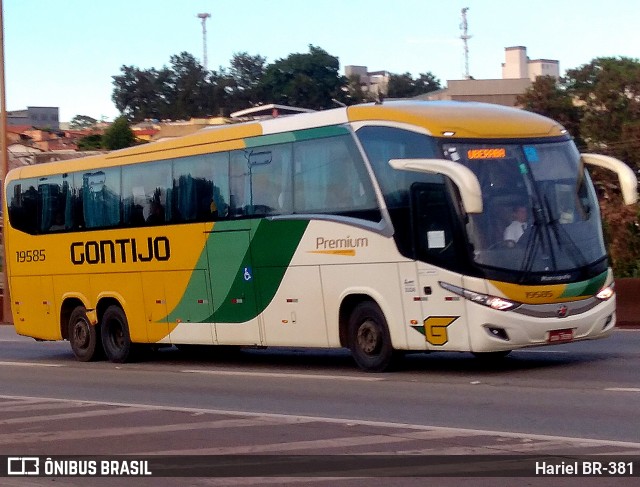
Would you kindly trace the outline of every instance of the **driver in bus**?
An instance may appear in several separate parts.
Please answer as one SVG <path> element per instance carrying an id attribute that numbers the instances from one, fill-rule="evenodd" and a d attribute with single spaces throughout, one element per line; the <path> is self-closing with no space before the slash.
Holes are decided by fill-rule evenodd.
<path id="1" fill-rule="evenodd" d="M 524 206 L 518 206 L 514 208 L 514 220 L 508 225 L 504 231 L 503 239 L 507 242 L 513 242 L 513 244 L 517 243 L 524 233 L 528 226 L 527 219 L 528 219 L 527 208 Z"/>

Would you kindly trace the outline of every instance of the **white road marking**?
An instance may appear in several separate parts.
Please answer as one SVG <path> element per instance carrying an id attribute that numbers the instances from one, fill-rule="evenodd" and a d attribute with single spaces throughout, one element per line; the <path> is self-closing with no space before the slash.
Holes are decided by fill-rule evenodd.
<path id="1" fill-rule="evenodd" d="M 620 392 L 635 392 L 640 393 L 640 388 L 625 388 L 617 387 L 613 387 L 611 388 L 605 388 L 605 391 Z"/>
<path id="2" fill-rule="evenodd" d="M 504 438 L 512 438 L 527 441 L 537 440 L 542 441 L 556 441 L 576 443 L 583 447 L 589 446 L 593 447 L 608 446 L 628 448 L 636 453 L 640 448 L 640 442 L 636 442 L 559 436 L 505 431 L 485 430 L 424 425 L 339 418 L 282 414 L 272 413 L 216 409 L 165 406 L 135 403 L 81 400 L 82 402 L 95 405 L 126 406 L 141 409 L 167 411 L 177 411 L 193 413 L 204 413 L 245 417 L 234 424 L 232 420 L 226 420 L 230 423 L 225 425 L 225 420 L 212 421 L 207 427 L 219 427 L 250 426 L 257 423 L 249 421 L 246 418 L 254 418 L 256 422 L 271 420 L 278 422 L 296 424 L 296 423 L 321 422 L 354 426 L 358 425 L 393 428 L 402 428 L 417 431 L 427 431 L 436 432 L 441 435 L 468 436 L 481 436 L 492 435 Z M 44 397 L 0 395 L 0 399 L 13 400 L 46 400 L 56 402 L 67 402 L 78 403 L 77 399 L 64 399 Z M 198 423 L 189 423 L 188 427 L 196 428 Z M 126 428 L 121 429 L 126 432 Z M 4 438 L 0 438 L 1 443 Z"/>
<path id="3" fill-rule="evenodd" d="M 31 367 L 65 367 L 65 364 L 52 364 L 44 363 L 24 362 L 2 361 L 0 361 L 0 366 L 5 365 L 3 366 L 8 366 Z"/>
<path id="4" fill-rule="evenodd" d="M 222 371 L 198 369 L 184 369 L 179 372 L 186 373 L 205 374 L 209 375 L 232 376 L 266 377 L 274 378 L 297 379 L 337 380 L 374 382 L 372 381 L 382 381 L 386 379 L 382 377 L 339 376 L 330 375 L 308 374 L 278 373 L 258 372 L 226 371 Z"/>

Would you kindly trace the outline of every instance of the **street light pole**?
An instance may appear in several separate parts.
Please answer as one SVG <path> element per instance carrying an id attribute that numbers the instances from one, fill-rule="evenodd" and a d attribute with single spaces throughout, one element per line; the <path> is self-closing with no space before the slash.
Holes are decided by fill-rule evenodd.
<path id="1" fill-rule="evenodd" d="M 8 172 L 7 131 L 7 116 L 5 86 L 5 69 L 4 46 L 4 28 L 3 7 L 2 0 L 0 0 L 0 105 L 0 182 L 1 186 L 0 189 L 4 188 L 5 179 Z M 8 323 L 12 322 L 8 281 L 7 276 L 6 246 L 4 244 L 4 227 L 2 230 L 2 287 L 3 291 L 2 314 L 2 322 Z M 4 204 L 0 196 L 0 201 Z"/>

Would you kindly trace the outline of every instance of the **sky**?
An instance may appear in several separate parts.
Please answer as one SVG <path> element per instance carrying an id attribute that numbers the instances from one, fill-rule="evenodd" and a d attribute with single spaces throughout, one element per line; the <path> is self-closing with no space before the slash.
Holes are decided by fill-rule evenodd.
<path id="1" fill-rule="evenodd" d="M 461 9 L 467 8 L 469 59 L 469 74 L 477 79 L 500 78 L 505 47 L 525 46 L 530 59 L 558 59 L 561 73 L 588 63 L 596 57 L 623 56 L 640 59 L 640 0 L 630 0 L 324 0 L 1 0 L 4 10 L 4 33 L 6 100 L 7 110 L 19 110 L 31 106 L 58 106 L 63 123 L 80 114 L 110 121 L 119 115 L 112 101 L 113 77 L 120 74 L 123 65 L 146 69 L 168 67 L 171 56 L 186 51 L 203 61 L 202 25 L 197 13 L 211 13 L 206 23 L 208 69 L 228 68 L 232 55 L 240 52 L 264 56 L 268 64 L 294 53 L 307 53 L 310 43 L 339 58 L 341 75 L 346 65 L 367 66 L 370 71 L 384 70 L 398 74 L 431 72 L 445 85 L 447 80 L 463 79 L 465 71 L 461 25 Z"/>

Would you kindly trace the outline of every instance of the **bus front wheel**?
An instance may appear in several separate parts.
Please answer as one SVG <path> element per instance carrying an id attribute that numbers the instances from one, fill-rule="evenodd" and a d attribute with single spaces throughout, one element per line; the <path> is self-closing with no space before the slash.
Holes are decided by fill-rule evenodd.
<path id="1" fill-rule="evenodd" d="M 132 349 L 127 319 L 125 313 L 119 306 L 111 305 L 106 310 L 102 318 L 101 327 L 101 335 L 103 347 L 108 360 L 114 363 L 124 363 L 130 358 Z"/>
<path id="2" fill-rule="evenodd" d="M 380 372 L 389 368 L 394 357 L 394 353 L 385 317 L 377 304 L 369 300 L 358 304 L 351 313 L 349 323 L 349 346 L 356 364 L 362 369 L 371 372 Z"/>
<path id="3" fill-rule="evenodd" d="M 68 337 L 73 352 L 77 360 L 84 362 L 92 361 L 99 358 L 101 354 L 101 343 L 98 327 L 91 324 L 87 316 L 86 309 L 84 306 L 78 306 L 71 313 L 68 325 Z"/>

